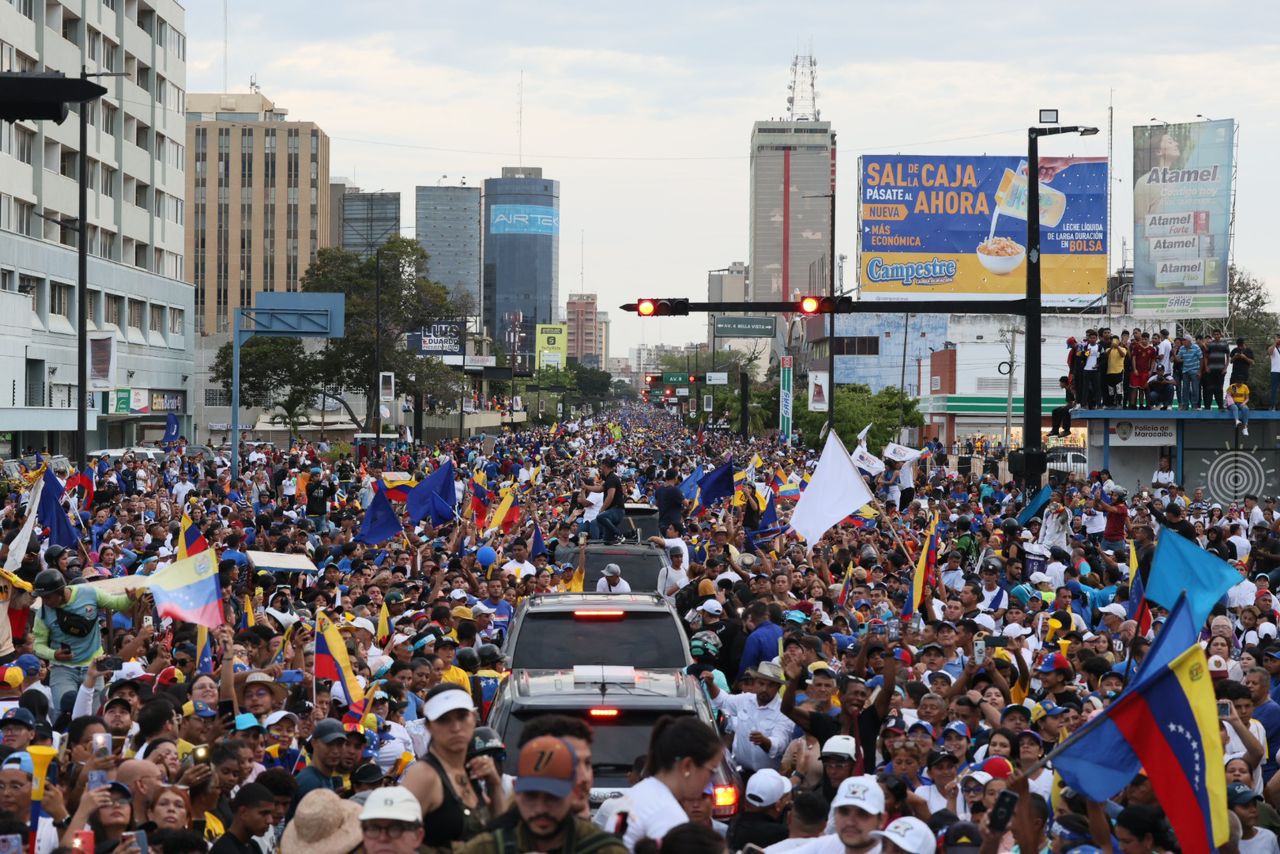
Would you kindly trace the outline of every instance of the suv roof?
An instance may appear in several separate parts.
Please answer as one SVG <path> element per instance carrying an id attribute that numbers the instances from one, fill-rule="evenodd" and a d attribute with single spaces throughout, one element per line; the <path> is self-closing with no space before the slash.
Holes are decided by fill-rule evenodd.
<path id="1" fill-rule="evenodd" d="M 580 707 L 604 704 L 624 708 L 651 708 L 669 709 L 675 706 L 695 707 L 697 686 L 693 680 L 679 669 L 640 669 L 624 666 L 580 665 L 570 669 L 542 670 L 516 670 L 508 678 L 508 691 L 513 703 L 522 709 Z"/>
<path id="2" fill-rule="evenodd" d="M 665 611 L 667 607 L 662 597 L 655 593 L 605 593 L 583 592 L 581 593 L 557 593 L 533 594 L 522 601 L 523 609 L 532 609 L 556 611 L 573 611 L 588 605 L 608 605 L 634 611 L 642 610 Z"/>

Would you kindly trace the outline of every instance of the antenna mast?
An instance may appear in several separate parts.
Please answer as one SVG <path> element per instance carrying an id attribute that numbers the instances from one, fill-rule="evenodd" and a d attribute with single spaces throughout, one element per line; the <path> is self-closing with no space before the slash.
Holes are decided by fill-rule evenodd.
<path id="1" fill-rule="evenodd" d="M 523 163 L 522 157 L 523 145 L 523 69 L 521 69 L 519 78 L 518 91 L 517 135 L 518 139 L 518 166 L 522 167 Z"/>
<path id="2" fill-rule="evenodd" d="M 811 55 L 796 54 L 791 67 L 791 81 L 788 86 L 787 117 L 788 121 L 816 121 L 820 119 L 820 112 L 816 105 L 816 59 Z"/>
<path id="3" fill-rule="evenodd" d="M 224 14 L 224 77 L 223 92 L 228 94 L 229 90 L 229 0 L 223 0 Z"/>

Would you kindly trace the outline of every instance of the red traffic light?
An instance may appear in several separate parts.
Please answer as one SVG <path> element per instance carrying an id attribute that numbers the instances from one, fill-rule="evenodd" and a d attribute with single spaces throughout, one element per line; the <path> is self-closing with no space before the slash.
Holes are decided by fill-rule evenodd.
<path id="1" fill-rule="evenodd" d="M 848 296 L 829 297 L 811 296 L 800 296 L 795 304 L 796 311 L 806 315 L 840 313 L 847 311 L 854 301 Z"/>
<path id="2" fill-rule="evenodd" d="M 639 315 L 645 317 L 651 316 L 655 313 L 656 307 L 655 301 L 650 299 L 639 300 L 636 306 L 636 310 Z"/>
<path id="3" fill-rule="evenodd" d="M 690 311 L 690 300 L 682 298 L 659 299 L 645 298 L 633 303 L 623 305 L 622 308 L 627 311 L 633 311 L 642 317 L 661 316 L 687 316 Z"/>
<path id="4" fill-rule="evenodd" d="M 697 382 L 697 376 L 695 375 L 689 375 L 688 380 L 688 382 L 692 384 Z"/>
<path id="5" fill-rule="evenodd" d="M 646 385 L 651 385 L 655 383 L 658 379 L 657 375 L 651 374 L 645 374 L 645 381 Z"/>
<path id="6" fill-rule="evenodd" d="M 820 306 L 819 298 L 811 296 L 806 296 L 801 298 L 800 303 L 800 311 L 806 314 L 813 314 L 817 312 Z"/>

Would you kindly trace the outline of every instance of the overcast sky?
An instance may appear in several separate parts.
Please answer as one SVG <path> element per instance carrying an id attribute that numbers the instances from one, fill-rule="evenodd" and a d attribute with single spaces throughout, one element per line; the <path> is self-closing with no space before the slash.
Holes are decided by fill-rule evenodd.
<path id="1" fill-rule="evenodd" d="M 413 187 L 447 176 L 474 185 L 517 162 L 517 91 L 524 72 L 523 161 L 561 182 L 560 302 L 579 289 L 597 293 L 614 320 L 612 356 L 640 343 L 693 341 L 706 327 L 700 318 L 642 322 L 615 306 L 645 295 L 706 297 L 706 271 L 748 257 L 748 142 L 753 121 L 783 116 L 792 56 L 811 49 L 818 62 L 818 105 L 838 133 L 839 251 L 850 256 L 845 285 L 852 286 L 857 190 L 856 157 L 865 154 L 1019 154 L 1039 107 L 1058 107 L 1064 121 L 1102 127 L 1096 138 L 1065 137 L 1042 143 L 1041 155 L 1107 155 L 1108 103 L 1114 104 L 1113 266 L 1119 266 L 1121 238 L 1131 241 L 1131 126 L 1150 121 L 1236 118 L 1240 124 L 1235 261 L 1265 278 L 1280 296 L 1280 241 L 1273 235 L 1280 210 L 1280 170 L 1265 166 L 1268 151 L 1280 151 L 1280 4 L 1267 2 L 1130 4 L 1089 0 L 1065 5 L 1002 2 L 790 3 L 708 0 L 635 4 L 575 2 L 469 3 L 303 0 L 229 1 L 229 47 L 225 65 L 231 91 L 247 91 L 250 75 L 292 119 L 316 121 L 331 137 L 331 170 L 367 188 L 401 191 L 404 225 L 413 228 Z M 188 0 L 188 91 L 223 91 L 223 4 L 217 0 Z"/>

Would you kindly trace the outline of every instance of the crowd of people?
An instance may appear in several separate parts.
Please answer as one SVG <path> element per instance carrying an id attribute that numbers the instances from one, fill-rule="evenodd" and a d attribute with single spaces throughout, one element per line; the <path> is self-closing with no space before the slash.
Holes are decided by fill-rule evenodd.
<path id="1" fill-rule="evenodd" d="M 1067 373 L 1060 382 L 1068 397 L 1065 411 L 1075 408 L 1171 409 L 1194 410 L 1216 408 L 1232 416 L 1247 437 L 1251 374 L 1259 358 L 1241 337 L 1232 346 L 1219 328 L 1208 335 L 1186 333 L 1171 337 L 1169 330 L 1147 331 L 1137 328 L 1115 332 L 1106 327 L 1086 330 L 1082 339 L 1067 338 Z M 1269 365 L 1270 383 L 1269 405 L 1273 408 L 1280 406 L 1280 334 L 1265 353 Z M 1055 421 L 1054 431 L 1061 428 Z"/>
<path id="2" fill-rule="evenodd" d="M 1236 566 L 1240 578 L 1202 629 L 1221 714 L 1220 729 L 1233 837 L 1225 850 L 1277 854 L 1280 648 L 1272 586 L 1280 572 L 1280 527 L 1271 498 L 1225 515 L 1200 488 L 1188 494 L 1156 471 L 1150 492 L 1131 496 L 1104 472 L 1060 484 L 1035 517 L 1018 520 L 1036 490 L 946 470 L 931 454 L 894 452 L 868 478 L 876 497 L 814 543 L 800 542 L 786 522 L 819 457 L 802 445 L 697 431 L 654 409 L 625 405 L 592 418 L 350 459 L 303 447 L 246 452 L 234 483 L 226 456 L 99 460 L 61 496 L 78 541 L 61 545 L 48 518 L 30 526 L 39 474 L 4 503 L 0 584 L 0 840 L 14 834 L 34 854 L 68 851 L 248 854 L 407 854 L 414 851 L 714 852 L 745 850 L 885 854 L 1178 850 L 1166 817 L 1143 773 L 1103 804 L 1059 784 L 1047 754 L 1125 690 L 1166 616 L 1156 602 L 1137 609 L 1129 593 L 1135 572 L 1146 578 L 1158 539 L 1182 536 Z M 525 721 L 518 744 L 507 744 L 480 719 L 493 686 L 508 676 L 501 646 L 521 599 L 580 587 L 580 537 L 644 542 L 625 506 L 636 501 L 657 507 L 655 547 L 668 557 L 658 590 L 686 623 L 695 678 L 718 716 L 718 729 L 692 718 L 663 718 L 638 753 L 632 789 L 592 815 L 591 724 L 553 714 Z M 146 579 L 200 548 L 215 554 L 223 624 L 207 629 L 159 613 Z M 455 468 L 456 516 L 436 525 L 394 500 L 400 531 L 377 542 L 361 542 L 370 507 L 393 471 L 421 480 L 447 463 Z M 743 473 L 734 496 L 702 507 L 689 475 L 732 459 Z M 715 817 L 711 778 L 726 756 L 742 777 L 740 811 L 725 824 Z M 332 669 L 323 622 L 336 624 L 365 699 L 354 704 Z M 1111 379 L 1108 350 L 1080 366 L 1082 399 L 1128 394 Z M 937 569 L 914 602 L 912 574 L 936 517 Z M 307 558 L 316 572 L 272 572 L 262 554 Z M 489 524 L 507 488 L 521 499 L 496 528 Z M 608 567 L 597 590 L 618 591 L 627 583 Z"/>

